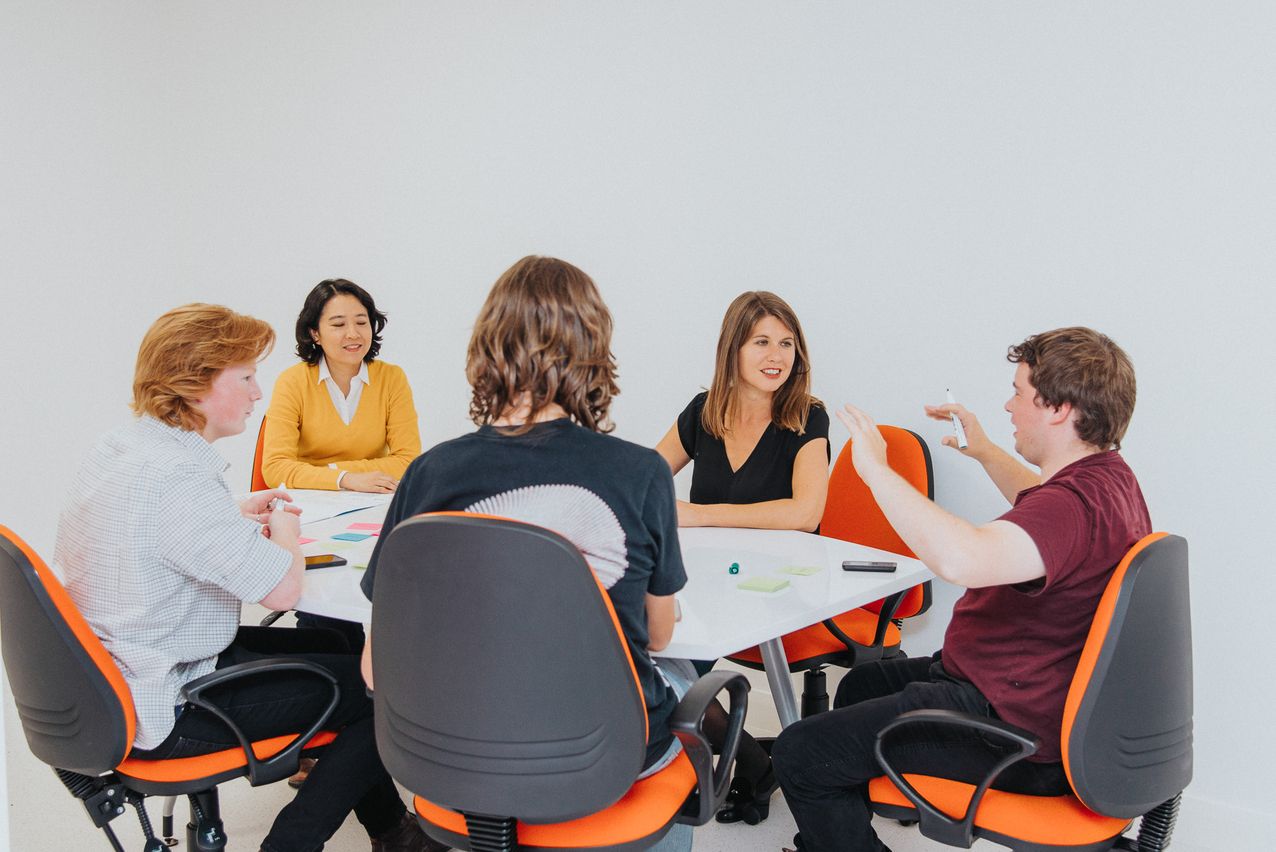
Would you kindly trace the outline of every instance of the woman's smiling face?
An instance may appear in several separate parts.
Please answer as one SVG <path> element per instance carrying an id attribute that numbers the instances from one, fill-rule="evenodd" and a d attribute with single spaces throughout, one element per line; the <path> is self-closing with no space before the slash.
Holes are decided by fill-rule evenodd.
<path id="1" fill-rule="evenodd" d="M 372 343 L 373 331 L 367 310 L 359 299 L 349 294 L 339 293 L 330 298 L 324 306 L 316 329 L 311 330 L 312 340 L 321 347 L 330 369 L 333 365 L 340 364 L 357 369 L 366 356 Z"/>
<path id="2" fill-rule="evenodd" d="M 742 382 L 762 392 L 771 394 L 780 389 L 789 378 L 795 361 L 796 345 L 794 333 L 774 316 L 765 316 L 756 322 L 744 344 L 738 352 L 737 369 Z"/>

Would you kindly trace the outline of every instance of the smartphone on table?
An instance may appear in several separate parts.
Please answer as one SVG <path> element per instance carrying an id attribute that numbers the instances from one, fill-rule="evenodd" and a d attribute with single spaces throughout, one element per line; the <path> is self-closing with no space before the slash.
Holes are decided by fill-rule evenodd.
<path id="1" fill-rule="evenodd" d="M 307 570 L 328 567 L 347 565 L 347 560 L 339 555 L 329 553 L 327 554 L 319 554 L 305 557 L 305 569 Z"/>
<path id="2" fill-rule="evenodd" d="M 897 571 L 897 563 L 888 561 L 875 561 L 847 560 L 842 562 L 842 570 L 846 571 L 891 573 Z"/>

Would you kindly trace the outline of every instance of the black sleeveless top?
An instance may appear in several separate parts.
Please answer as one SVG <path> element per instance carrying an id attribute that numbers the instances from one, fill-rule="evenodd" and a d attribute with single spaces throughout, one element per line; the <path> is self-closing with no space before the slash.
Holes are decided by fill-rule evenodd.
<path id="1" fill-rule="evenodd" d="M 792 498 L 792 481 L 794 461 L 801 448 L 811 441 L 820 438 L 828 439 L 829 417 L 822 405 L 811 405 L 804 434 L 778 428 L 773 422 L 766 428 L 752 452 L 738 470 L 731 470 L 724 442 L 706 432 L 701 424 L 701 415 L 707 396 L 705 391 L 696 396 L 678 417 L 677 426 L 683 449 L 695 463 L 689 501 L 698 504 L 743 504 Z M 831 448 L 825 448 L 831 460 Z"/>

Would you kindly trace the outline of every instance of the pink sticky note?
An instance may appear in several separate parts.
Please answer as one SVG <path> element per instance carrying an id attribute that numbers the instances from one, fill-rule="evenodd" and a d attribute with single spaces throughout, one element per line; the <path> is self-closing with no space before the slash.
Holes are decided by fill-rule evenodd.
<path id="1" fill-rule="evenodd" d="M 353 523 L 348 526 L 348 529 L 355 530 L 359 530 L 369 532 L 379 532 L 382 528 L 383 524 L 379 523 L 360 522 L 358 523 Z"/>
<path id="2" fill-rule="evenodd" d="M 304 545 L 312 542 L 317 539 L 301 537 L 298 540 L 298 545 Z"/>

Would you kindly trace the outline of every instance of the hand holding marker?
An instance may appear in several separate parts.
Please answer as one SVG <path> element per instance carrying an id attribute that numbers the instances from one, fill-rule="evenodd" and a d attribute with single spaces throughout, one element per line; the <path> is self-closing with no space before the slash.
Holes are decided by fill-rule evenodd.
<path id="1" fill-rule="evenodd" d="M 955 413 L 950 413 L 950 417 L 956 438 L 958 449 L 966 449 L 968 444 L 965 431 L 959 418 Z M 950 389 L 946 389 L 946 401 L 950 404 L 957 404 Z"/>

